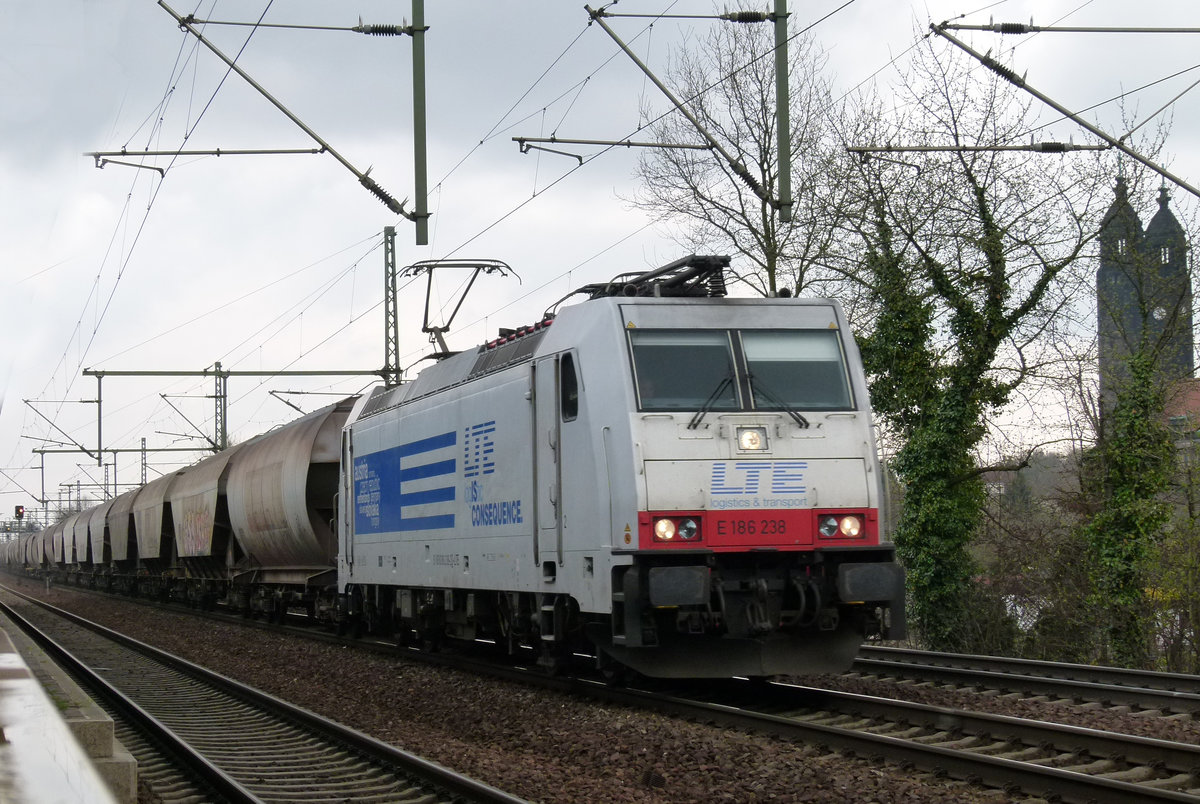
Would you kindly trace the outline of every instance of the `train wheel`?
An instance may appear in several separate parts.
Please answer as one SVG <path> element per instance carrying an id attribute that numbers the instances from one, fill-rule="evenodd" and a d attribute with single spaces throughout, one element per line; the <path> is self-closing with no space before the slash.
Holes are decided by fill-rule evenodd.
<path id="1" fill-rule="evenodd" d="M 418 609 L 416 620 L 417 643 L 424 652 L 434 653 L 440 651 L 444 634 L 444 612 L 439 605 L 428 603 Z"/>
<path id="2" fill-rule="evenodd" d="M 418 616 L 416 624 L 416 644 L 424 653 L 436 653 L 441 650 L 443 635 L 440 620 L 434 616 L 424 615 L 426 616 Z"/>
<path id="3" fill-rule="evenodd" d="M 604 651 L 597 649 L 597 667 L 606 684 L 613 687 L 625 687 L 632 679 L 633 672 L 626 666 L 618 662 L 610 655 Z"/>
<path id="4" fill-rule="evenodd" d="M 548 676 L 555 677 L 565 674 L 568 666 L 568 659 L 550 646 L 544 645 L 542 651 L 538 660 L 538 664 Z"/>
<path id="5" fill-rule="evenodd" d="M 515 618 L 507 594 L 499 593 L 496 607 L 497 631 L 495 643 L 501 654 L 510 657 L 515 656 L 520 647 L 520 640 L 516 632 Z"/>
<path id="6" fill-rule="evenodd" d="M 435 653 L 440 652 L 442 645 L 442 633 L 429 629 L 422 629 L 418 628 L 417 635 L 417 644 L 423 652 L 430 653 Z"/>
<path id="7" fill-rule="evenodd" d="M 511 657 L 516 656 L 521 646 L 519 638 L 512 630 L 508 630 L 499 637 L 497 644 L 506 656 Z"/>
<path id="8" fill-rule="evenodd" d="M 602 678 L 607 686 L 618 688 L 625 688 L 630 682 L 631 678 L 630 671 L 625 666 L 613 664 L 600 670 Z"/>

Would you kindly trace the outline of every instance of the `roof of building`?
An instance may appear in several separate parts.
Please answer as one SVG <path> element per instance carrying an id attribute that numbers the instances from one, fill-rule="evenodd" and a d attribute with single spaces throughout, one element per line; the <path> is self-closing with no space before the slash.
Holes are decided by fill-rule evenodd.
<path id="1" fill-rule="evenodd" d="M 1169 207 L 1169 193 L 1164 185 L 1160 190 L 1158 200 L 1159 208 L 1151 220 L 1145 231 L 1145 237 L 1147 242 L 1152 245 L 1167 245 L 1174 241 L 1181 246 L 1186 247 L 1186 235 L 1183 228 Z"/>

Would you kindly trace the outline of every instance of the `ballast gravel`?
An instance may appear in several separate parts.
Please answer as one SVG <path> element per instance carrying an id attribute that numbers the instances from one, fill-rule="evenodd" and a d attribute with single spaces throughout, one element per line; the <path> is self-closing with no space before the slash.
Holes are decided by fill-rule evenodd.
<path id="1" fill-rule="evenodd" d="M 848 757 L 821 749 L 532 688 L 528 686 L 376 655 L 365 651 L 211 621 L 59 587 L 47 591 L 39 584 L 5 578 L 4 583 L 225 675 L 251 685 L 529 801 L 547 804 L 593 804 L 597 802 L 778 803 L 1009 802 L 1002 791 L 977 787 L 871 759 Z M 840 677 L 809 679 L 808 683 L 1012 715 L 1054 720 L 1043 705 L 891 683 L 881 692 L 876 681 Z M 1195 742 L 1197 730 L 1192 723 L 1064 708 L 1064 722 Z"/>

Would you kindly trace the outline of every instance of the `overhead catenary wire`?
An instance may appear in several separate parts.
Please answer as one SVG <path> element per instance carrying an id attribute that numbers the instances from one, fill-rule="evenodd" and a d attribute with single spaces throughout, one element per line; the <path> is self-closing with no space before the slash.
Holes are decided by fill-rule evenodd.
<path id="1" fill-rule="evenodd" d="M 166 172 L 178 157 L 176 155 L 163 171 L 162 177 L 154 186 L 142 217 L 134 234 L 133 240 L 125 251 L 112 286 L 102 308 L 98 312 L 87 343 L 78 347 L 78 365 L 82 365 L 94 342 L 139 243 L 164 180 Z M 133 190 L 138 184 L 136 176 L 127 195 L 124 208 L 115 227 L 101 265 L 106 264 L 116 242 L 118 234 L 126 224 Z M 42 394 L 51 386 L 60 369 L 66 365 L 72 342 L 82 334 L 83 315 L 81 315 L 58 363 L 52 371 Z M 211 106 L 213 98 L 224 81 L 218 85 L 184 137 L 185 141 Z M 98 304 L 100 298 L 96 295 L 103 272 L 102 267 L 84 304 L 85 312 L 94 295 Z M 172 77 L 158 109 L 164 109 L 174 91 L 175 81 Z M 68 392 L 73 387 L 76 377 L 73 373 L 64 378 L 65 386 Z M 252 30 L 243 43 L 235 59 L 240 57 L 249 43 L 254 31 Z M 152 139 L 156 135 L 162 120 L 160 113 L 151 134 Z M 180 66 L 180 57 L 184 49 L 181 47 L 171 74 Z M 260 19 L 266 15 L 274 0 L 268 0 Z M 55 412 L 55 416 L 60 415 L 62 408 L 61 404 Z"/>
<path id="2" fill-rule="evenodd" d="M 503 129 L 499 129 L 503 122 L 537 86 L 578 42 L 590 27 L 590 20 L 568 45 L 508 109 L 477 144 L 468 151 L 435 186 L 435 190 L 441 190 L 443 183 L 481 146 L 487 141 L 510 131 L 518 125 L 540 115 L 544 120 L 547 109 L 573 93 L 577 100 L 583 88 L 597 73 L 615 60 L 618 54 L 612 53 L 582 79 L 572 85 L 548 103 Z M 536 188 L 536 174 L 540 169 L 540 159 L 535 165 L 535 189 L 533 195 L 497 220 L 446 254 L 441 259 L 446 259 L 456 254 L 468 244 L 523 207 L 531 200 L 558 183 L 557 179 L 539 192 Z M 652 23 L 643 28 L 633 39 L 634 42 L 653 27 Z M 578 161 L 577 168 L 582 167 L 585 160 L 577 156 Z M 673 8 L 679 0 L 673 0 L 666 8 Z M 562 124 L 566 116 L 565 112 L 558 125 Z M 441 305 L 439 309 L 443 313 L 445 305 Z"/>
<path id="3" fill-rule="evenodd" d="M 1118 139 L 1122 142 L 1126 140 L 1139 130 L 1180 100 L 1186 94 L 1200 84 L 1200 79 L 1191 84 L 1181 92 L 1157 110 L 1149 115 L 1140 123 L 1134 126 L 1127 132 Z"/>
<path id="4" fill-rule="evenodd" d="M 548 186 L 547 188 L 543 188 L 543 192 L 548 189 L 550 188 Z M 499 308 L 502 309 L 504 308 Z M 523 296 L 522 298 L 524 298 Z"/>
<path id="5" fill-rule="evenodd" d="M 1048 26 L 1039 26 L 1032 23 L 993 23 L 985 25 L 954 24 L 946 21 L 940 27 L 945 30 L 963 30 L 986 31 L 1004 35 L 1019 35 L 1052 32 L 1081 33 L 1121 33 L 1144 34 L 1164 33 L 1171 34 L 1191 34 L 1200 33 L 1200 28 L 1184 27 L 1076 26 L 1063 26 L 1056 23 Z M 1177 102 L 1200 83 L 1199 79 L 1148 116 L 1141 122 L 1117 139 L 1123 142 Z M 1125 97 L 1126 93 L 1122 93 L 1117 98 Z M 1145 86 L 1152 86 L 1157 81 Z"/>
<path id="6" fill-rule="evenodd" d="M 577 164 L 552 182 L 517 205 L 446 253 L 443 259 L 451 257 L 529 204 L 535 199 L 593 160 L 607 153 L 619 144 L 610 141 L 602 150 L 585 157 L 580 157 Z M 735 74 L 752 66 L 762 59 L 773 55 L 776 48 L 772 47 L 763 54 L 731 70 L 710 84 L 683 100 L 684 104 L 693 102 L 703 95 L 715 89 Z M 855 2 L 855 0 L 846 0 L 838 6 L 788 37 L 789 43 L 809 32 L 818 25 L 828 20 Z M 670 109 L 643 123 L 623 138 L 623 142 L 627 142 L 640 133 L 676 110 Z M 651 28 L 652 24 L 647 26 L 630 41 L 634 41 Z M 603 63 L 608 64 L 616 54 Z M 674 1 L 668 8 L 675 6 Z"/>
<path id="7" fill-rule="evenodd" d="M 158 0 L 158 5 L 168 12 L 182 28 L 197 38 L 213 53 L 225 63 L 289 119 L 353 174 L 365 188 L 379 199 L 389 210 L 410 220 L 415 220 L 415 213 L 407 212 L 404 208 L 404 202 L 399 202 L 384 190 L 370 175 L 370 169 L 362 172 L 357 168 L 256 81 L 244 70 L 236 65 L 236 59 L 231 59 L 202 35 L 188 19 L 181 16 L 163 0 Z"/>
<path id="8" fill-rule="evenodd" d="M 126 270 L 132 258 L 134 251 L 148 220 L 150 212 L 153 206 L 159 190 L 161 189 L 162 184 L 161 180 L 155 187 L 145 212 L 140 222 L 132 244 L 122 261 L 115 280 L 103 307 L 100 311 L 96 322 L 92 329 L 87 345 L 82 348 L 79 357 L 79 363 L 82 364 L 93 343 L 101 325 L 114 298 Z M 120 223 L 114 230 L 113 236 L 110 240 L 108 249 L 102 262 L 102 266 L 107 260 L 108 256 L 111 252 L 117 234 L 120 229 Z M 121 216 L 121 220 L 124 220 L 132 194 L 132 186 L 131 191 L 126 200 L 126 206 Z M 209 101 L 205 106 L 196 121 L 197 125 L 200 119 L 211 105 L 211 96 Z M 239 58 L 249 41 L 249 35 L 238 54 Z M 266 8 L 264 8 L 263 15 L 265 15 L 273 2 L 273 0 L 269 0 Z M 68 391 L 73 386 L 74 378 L 73 375 L 67 384 Z M 79 330 L 79 324 L 76 325 L 76 334 Z M 217 90 L 214 90 L 213 96 L 215 96 Z M 57 366 L 53 372 L 57 373 Z M 64 351 L 64 360 L 67 353 Z M 136 178 L 133 184 L 136 185 Z M 82 316 L 79 322 L 82 323 Z M 99 280 L 99 274 L 96 279 Z M 62 365 L 62 359 L 59 365 Z M 75 337 L 74 332 L 72 337 Z M 178 59 L 176 63 L 178 66 Z"/>
<path id="9" fill-rule="evenodd" d="M 534 81 L 472 148 L 455 163 L 435 184 L 435 189 L 440 188 L 445 181 L 452 175 L 475 153 L 478 148 L 494 136 L 504 121 L 538 85 L 587 32 L 587 26 L 584 26 L 575 37 L 543 71 Z M 520 122 L 538 113 L 534 112 Z"/>
<path id="10" fill-rule="evenodd" d="M 547 191 L 552 187 L 557 184 L 559 184 L 557 183 L 566 177 L 564 176 L 556 180 L 546 187 L 542 188 L 537 192 L 539 196 L 543 193 Z M 508 217 L 508 215 L 504 215 L 506 216 L 503 216 L 498 220 L 495 222 L 497 223 L 501 222 L 504 218 Z M 466 242 L 470 242 L 470 239 L 466 240 L 463 245 L 467 244 L 466 243 Z M 578 96 L 578 90 L 575 91 L 576 97 Z M 194 130 L 194 126 L 193 125 L 192 130 Z M 487 229 L 482 230 L 486 232 Z M 520 205 L 524 207 L 524 204 Z M 491 228 L 491 226 L 490 226 L 486 228 Z M 584 262 L 587 263 L 586 259 Z M 203 114 L 203 111 L 200 113 Z M 479 233 L 482 234 L 482 232 Z M 515 109 L 515 104 L 514 107 Z"/>
<path id="11" fill-rule="evenodd" d="M 361 260 L 378 250 L 381 240 L 373 234 L 368 240 L 375 239 L 375 244 L 366 252 L 331 278 L 326 280 L 291 307 L 291 316 L 285 311 L 266 323 L 256 332 L 246 336 L 233 350 L 247 346 L 258 335 L 265 331 L 273 324 L 279 324 L 276 334 L 286 331 L 287 326 L 312 307 L 336 284 L 355 271 Z M 169 330 L 171 332 L 271 288 L 324 261 L 322 260 L 290 273 L 207 312 Z M 238 366 L 252 355 L 252 351 L 238 357 L 230 351 L 220 357 L 219 361 L 230 367 Z M 311 353 L 330 339 L 326 338 L 322 342 L 303 352 L 279 371 L 283 371 Z M 334 334 L 340 333 L 363 317 L 366 313 L 353 317 Z M 183 393 L 201 392 L 202 383 L 191 383 L 189 388 L 183 389 Z M 257 388 L 272 378 L 268 376 L 254 387 Z M 206 423 L 212 421 L 214 416 L 210 415 L 202 420 Z M 368 313 L 377 308 L 381 302 L 368 309 Z M 128 437 L 134 430 L 130 430 L 122 437 Z M 241 399 L 239 396 L 238 400 L 231 400 L 230 404 Z M 160 333 L 159 337 L 167 333 Z M 365 241 L 359 241 L 358 245 Z"/>
<path id="12" fill-rule="evenodd" d="M 1189 183 L 1164 168 L 1100 129 L 1068 110 L 1056 101 L 1028 84 L 1024 79 L 985 54 L 980 54 L 938 26 L 932 26 L 933 31 L 969 54 L 991 70 L 1057 111 L 1068 116 L 1079 125 L 1117 149 L 1163 176 L 1182 188 L 1200 197 L 1200 191 Z"/>
<path id="13" fill-rule="evenodd" d="M 1059 143 L 1031 143 L 1027 145 L 1003 145 L 979 150 L 1030 150 L 1059 153 L 1069 150 L 1104 150 L 1115 147 L 1124 151 L 1138 161 L 1145 162 L 1145 158 L 1123 147 L 1125 141 L 1200 84 L 1199 79 L 1117 138 L 1113 138 L 1078 117 L 1087 112 L 1130 96 L 1195 69 L 1200 65 L 1189 67 L 1073 112 L 1027 86 L 1023 79 L 990 57 L 990 52 L 983 58 L 946 34 L 940 34 L 975 57 L 979 68 L 989 69 L 1032 94 L 1059 113 L 1060 117 L 1012 137 L 1010 141 L 1017 141 L 1065 120 L 1070 120 L 1106 142 L 1104 146 L 1089 146 Z M 1000 33 L 1031 33 L 1030 39 L 1044 32 L 1064 31 L 1079 32 L 1149 32 L 1182 33 L 1200 32 L 1200 29 L 1063 26 L 1058 24 L 1095 1 L 1087 0 L 1048 26 L 1040 26 L 1004 23 L 984 25 L 955 24 L 948 20 L 936 25 L 931 24 L 923 35 L 901 54 L 908 53 L 921 42 L 946 29 L 971 30 Z M 842 96 L 839 101 L 861 86 L 899 58 L 895 57 Z M 895 147 L 848 147 L 850 152 L 899 149 Z M 958 147 L 917 146 L 907 150 L 964 150 Z M 1190 192 L 1197 193 L 1189 184 L 1171 174 L 1164 175 Z M 953 19 L 961 19 L 969 15 L 963 14 Z"/>
<path id="14" fill-rule="evenodd" d="M 1183 69 L 1141 85 L 1137 87 L 1120 93 L 1076 111 L 1076 114 L 1082 114 L 1134 95 L 1145 90 L 1200 68 L 1200 63 Z M 1033 129 L 1026 133 L 1033 133 L 1070 118 L 1064 115 Z M 1125 135 L 1126 139 L 1133 131 Z"/>
<path id="15" fill-rule="evenodd" d="M 928 41 L 933 35 L 932 31 L 927 26 L 923 33 L 916 37 L 910 45 L 898 54 L 889 59 L 886 63 L 872 72 L 849 89 L 834 101 L 834 105 L 840 103 L 853 93 L 858 91 L 865 84 L 896 63 L 922 43 Z M 950 19 L 963 19 L 967 17 L 1005 4 L 1009 0 L 998 0 L 971 11 L 962 13 Z M 1093 3 L 1096 0 L 1085 0 L 1077 6 L 1059 17 L 1055 24 L 1072 16 Z M 1027 39 L 1017 43 L 1013 46 L 1013 50 L 1037 36 L 1035 34 Z M 1053 122 L 1033 129 L 1028 133 L 1032 133 L 1053 124 Z M 977 65 L 974 69 L 984 69 L 982 65 Z M 1095 107 L 1090 107 L 1079 112 L 1081 113 Z M 1060 121 L 1068 118 L 1062 117 Z"/>
<path id="16" fill-rule="evenodd" d="M 134 344 L 128 346 L 97 361 L 98 364 L 107 362 L 193 324 L 269 290 L 284 282 L 294 279 L 298 276 L 333 257 L 371 240 L 379 240 L 378 236 L 374 233 L 371 237 L 365 238 L 342 248 L 332 254 L 275 278 L 270 281 L 194 316 L 171 327 Z M 361 256 L 345 270 L 352 270 L 362 258 Z M 370 251 L 378 249 L 377 243 Z"/>
<path id="17" fill-rule="evenodd" d="M 208 108 L 208 107 L 207 103 L 200 113 L 200 116 L 203 116 L 204 112 L 204 110 Z M 135 237 L 134 243 L 135 247 L 138 241 L 138 237 Z M 195 129 L 194 125 L 190 129 L 189 133 Z M 138 236 L 140 236 L 140 226 L 139 229 Z M 198 123 L 198 117 L 197 119 L 196 123 L 197 121 Z M 158 192 L 156 191 L 155 195 Z M 211 103 L 211 99 L 210 97 L 210 101 Z M 143 220 L 143 224 L 144 226 L 144 222 Z M 107 310 L 107 306 L 106 304 L 106 308 Z"/>

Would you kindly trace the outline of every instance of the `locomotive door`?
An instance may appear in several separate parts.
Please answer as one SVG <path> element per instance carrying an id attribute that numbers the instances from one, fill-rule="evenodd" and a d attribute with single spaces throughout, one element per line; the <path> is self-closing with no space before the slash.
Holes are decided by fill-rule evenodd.
<path id="1" fill-rule="evenodd" d="M 354 532 L 353 528 L 355 507 L 353 473 L 354 467 L 353 430 L 347 427 L 342 433 L 342 456 L 339 494 L 336 502 L 338 534 L 342 542 L 341 553 L 349 573 L 353 575 L 354 561 Z"/>
<path id="2" fill-rule="evenodd" d="M 540 567 L 549 562 L 557 563 L 561 556 L 562 525 L 561 506 L 562 465 L 560 460 L 561 438 L 561 421 L 558 410 L 560 355 L 537 360 L 534 366 L 534 446 L 535 464 L 534 468 L 536 511 L 535 558 Z"/>
<path id="3" fill-rule="evenodd" d="M 563 534 L 566 523 L 566 501 L 563 497 L 565 464 L 570 455 L 571 437 L 575 435 L 571 425 L 578 415 L 579 389 L 575 358 L 570 351 L 555 356 L 539 359 L 534 366 L 534 450 L 535 460 L 534 473 L 537 523 L 535 553 L 544 577 L 553 577 L 554 570 L 546 567 L 552 562 L 560 565 L 563 560 Z"/>

